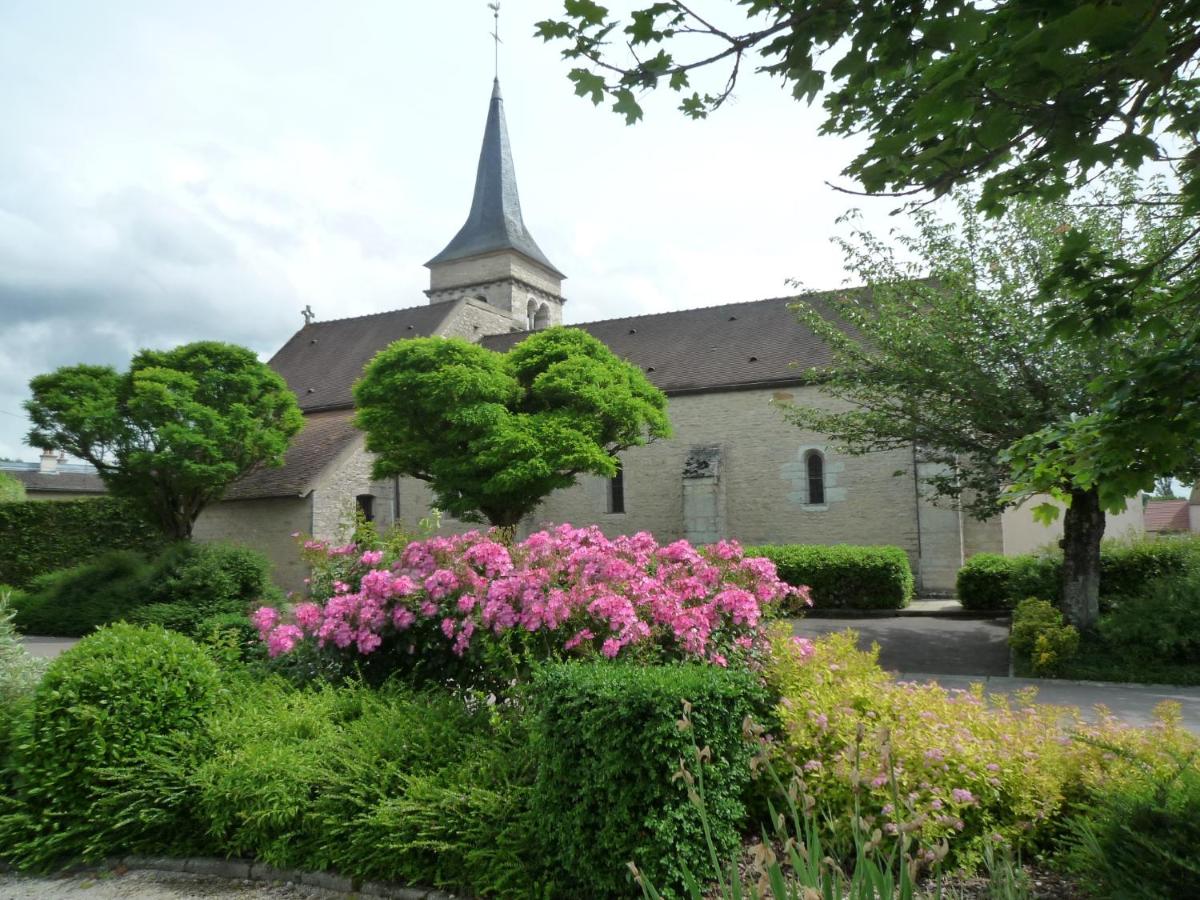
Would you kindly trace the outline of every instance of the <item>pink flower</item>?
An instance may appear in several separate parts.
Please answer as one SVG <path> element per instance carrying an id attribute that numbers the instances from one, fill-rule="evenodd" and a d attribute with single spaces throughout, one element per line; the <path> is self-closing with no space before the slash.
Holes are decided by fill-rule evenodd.
<path id="1" fill-rule="evenodd" d="M 621 644 L 619 640 L 615 638 L 608 638 L 603 643 L 601 649 L 601 653 L 606 657 L 611 659 L 616 657 L 620 650 Z"/>
<path id="2" fill-rule="evenodd" d="M 364 566 L 371 567 L 375 566 L 383 559 L 383 551 L 377 550 L 363 552 L 359 559 L 360 564 Z"/>
<path id="3" fill-rule="evenodd" d="M 975 803 L 975 799 L 970 791 L 966 789 L 956 788 L 951 791 L 952 798 L 956 803 L 969 804 Z"/>
<path id="4" fill-rule="evenodd" d="M 278 611 L 272 607 L 264 606 L 257 609 L 250 617 L 251 622 L 261 635 L 265 636 L 278 622 L 280 617 Z"/>

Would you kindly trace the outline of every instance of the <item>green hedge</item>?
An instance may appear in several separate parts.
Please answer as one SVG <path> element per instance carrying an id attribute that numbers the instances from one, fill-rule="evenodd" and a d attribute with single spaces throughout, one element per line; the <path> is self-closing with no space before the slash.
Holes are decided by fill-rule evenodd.
<path id="1" fill-rule="evenodd" d="M 150 554 L 158 552 L 167 542 L 157 529 L 147 522 L 124 500 L 108 497 L 71 501 L 32 501 L 0 504 L 0 583 L 24 589 L 39 575 L 79 564 L 110 550 L 132 550 Z"/>
<path id="2" fill-rule="evenodd" d="M 898 547 L 885 546 L 813 545 L 762 545 L 745 547 L 746 556 L 765 556 L 775 564 L 781 579 L 794 586 L 807 585 L 811 590 L 813 609 L 898 609 L 906 607 L 913 596 L 914 580 L 906 553 Z M 784 611 L 799 614 L 805 607 L 797 605 Z"/>
<path id="3" fill-rule="evenodd" d="M 604 898 L 637 896 L 627 864 L 633 861 L 666 896 L 678 896 L 683 882 L 683 865 L 703 881 L 714 876 L 698 809 L 689 798 L 689 785 L 677 774 L 682 760 L 696 774 L 696 747 L 709 747 L 712 756 L 703 766 L 703 788 L 709 828 L 720 861 L 734 857 L 739 847 L 752 745 L 743 738 L 743 720 L 748 714 L 762 721 L 767 699 L 752 675 L 704 665 L 645 667 L 598 663 L 550 666 L 538 674 L 530 691 L 534 713 L 531 748 L 539 764 L 531 808 L 549 864 L 559 881 L 555 895 Z M 691 730 L 680 729 L 684 700 L 691 703 Z"/>
<path id="4" fill-rule="evenodd" d="M 957 591 L 960 602 L 967 609 L 1010 609 L 1027 597 L 1036 596 L 1056 602 L 1060 600 L 1061 555 L 1053 554 L 1032 554 L 1012 556 L 982 553 L 971 557 L 959 571 L 957 578 Z M 1200 540 L 1189 538 L 1161 538 L 1149 540 L 1104 542 L 1101 549 L 1101 572 L 1100 591 L 1102 608 L 1108 609 L 1116 599 L 1136 596 L 1144 592 L 1146 584 L 1160 578 L 1177 576 L 1200 571 Z"/>
<path id="5" fill-rule="evenodd" d="M 120 619 L 144 625 L 158 625 L 192 636 L 207 617 L 228 613 L 246 614 L 252 606 L 264 602 L 275 604 L 283 598 L 270 580 L 270 564 L 262 554 L 251 549 L 219 543 L 180 542 L 169 547 L 152 560 L 132 551 L 111 551 L 81 565 L 37 577 L 28 591 L 15 593 L 16 626 L 26 634 L 82 637 L 100 626 Z"/>

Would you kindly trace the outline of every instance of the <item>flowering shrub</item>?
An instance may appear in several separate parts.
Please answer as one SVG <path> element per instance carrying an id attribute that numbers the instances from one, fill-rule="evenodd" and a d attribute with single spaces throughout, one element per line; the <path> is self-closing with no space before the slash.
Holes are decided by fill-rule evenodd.
<path id="1" fill-rule="evenodd" d="M 1077 711 L 1033 704 L 1033 691 L 1012 698 L 984 697 L 980 685 L 971 691 L 947 690 L 937 685 L 893 681 L 876 663 L 875 654 L 856 651 L 853 634 L 842 633 L 800 648 L 782 635 L 775 640 L 767 680 L 782 699 L 778 759 L 799 769 L 808 793 L 815 795 L 842 851 L 846 850 L 855 800 L 870 826 L 885 835 L 910 834 L 924 849 L 924 859 L 931 860 L 940 841 L 948 840 L 952 863 L 978 863 L 984 843 L 1039 844 L 1060 832 L 1064 815 L 1074 810 L 1096 791 L 1135 776 L 1134 770 L 1104 746 L 1118 747 L 1132 755 L 1162 757 L 1166 747 L 1177 755 L 1195 751 L 1200 744 L 1167 717 L 1154 729 L 1131 729 L 1102 714 L 1096 723 L 1082 722 Z"/>
<path id="2" fill-rule="evenodd" d="M 466 682 L 482 677 L 501 684 L 517 675 L 529 660 L 575 656 L 632 657 L 655 661 L 702 660 L 720 666 L 751 663 L 765 650 L 762 625 L 766 611 L 786 597 L 807 601 L 807 590 L 782 583 L 769 559 L 746 558 L 738 544 L 724 541 L 698 550 L 683 540 L 662 547 L 647 532 L 609 540 L 596 527 L 578 528 L 564 525 L 551 532 L 541 531 L 510 548 L 479 531 L 413 542 L 388 566 L 382 549 L 360 552 L 356 545 L 332 547 L 309 541 L 305 549 L 336 562 L 321 569 L 336 574 L 328 584 L 314 583 L 314 600 L 295 605 L 286 619 L 276 608 L 261 607 L 252 618 L 273 657 L 288 654 L 304 644 L 365 659 L 384 656 L 389 669 Z"/>

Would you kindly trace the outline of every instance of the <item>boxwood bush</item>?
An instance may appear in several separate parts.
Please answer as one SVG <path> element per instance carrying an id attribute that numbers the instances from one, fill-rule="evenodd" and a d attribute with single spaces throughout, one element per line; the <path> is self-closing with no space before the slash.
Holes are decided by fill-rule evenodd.
<path id="1" fill-rule="evenodd" d="M 967 609 L 1010 609 L 1031 595 L 1057 602 L 1060 598 L 1061 555 L 1052 553 L 1005 556 L 987 553 L 973 555 L 960 570 L 957 579 L 957 591 L 960 602 Z M 1104 612 L 1120 599 L 1144 594 L 1149 584 L 1157 579 L 1200 572 L 1200 540 L 1182 537 L 1129 541 L 1105 541 L 1101 549 L 1101 607 Z"/>
<path id="2" fill-rule="evenodd" d="M 898 547 L 885 546 L 815 545 L 759 545 L 745 548 L 747 556 L 764 556 L 774 563 L 781 579 L 795 586 L 807 585 L 810 589 L 814 609 L 850 608 L 857 609 L 899 609 L 907 606 L 913 596 L 914 580 L 906 553 Z M 804 607 L 798 605 L 784 611 L 793 614 L 803 613 Z"/>
<path id="3" fill-rule="evenodd" d="M 712 758 L 702 766 L 704 798 L 713 843 L 721 860 L 728 859 L 739 847 L 752 745 L 743 738 L 744 717 L 764 718 L 765 696 L 757 680 L 747 673 L 698 664 L 646 667 L 601 662 L 550 666 L 536 676 L 530 692 L 534 712 L 532 750 L 539 764 L 531 808 L 548 861 L 559 880 L 555 896 L 628 897 L 638 893 L 627 864 L 633 861 L 657 887 L 672 896 L 682 888 L 684 865 L 702 881 L 714 877 L 698 809 L 689 798 L 689 784 L 675 774 L 685 759 L 691 772 L 697 771 L 695 747 L 708 747 Z M 691 729 L 680 729 L 685 700 L 691 704 Z"/>
<path id="4" fill-rule="evenodd" d="M 0 856 L 19 867 L 45 869 L 64 859 L 97 858 L 108 848 L 96 844 L 106 825 L 92 816 L 94 802 L 110 787 L 103 770 L 132 761 L 167 733 L 198 729 L 217 700 L 222 684 L 220 671 L 206 652 L 186 637 L 161 630 L 120 624 L 102 629 L 53 661 L 20 719 L 14 725 L 15 736 L 2 767 L 10 781 L 0 813 Z"/>

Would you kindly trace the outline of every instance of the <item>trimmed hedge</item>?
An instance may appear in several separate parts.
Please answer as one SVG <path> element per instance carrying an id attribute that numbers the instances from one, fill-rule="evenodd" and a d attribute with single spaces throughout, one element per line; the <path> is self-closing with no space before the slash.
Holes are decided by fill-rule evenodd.
<path id="1" fill-rule="evenodd" d="M 1015 556 L 981 553 L 971 557 L 958 572 L 956 594 L 966 609 L 1011 609 L 1028 597 L 1035 596 L 1058 602 L 1061 598 L 1061 556 L 1054 554 L 1031 554 Z M 1113 541 L 1102 544 L 1100 591 L 1102 609 L 1108 609 L 1117 598 L 1136 596 L 1144 592 L 1147 583 L 1160 578 L 1178 576 L 1200 571 L 1200 540 L 1191 538 L 1160 538 L 1127 542 Z"/>
<path id="2" fill-rule="evenodd" d="M 781 579 L 794 586 L 809 586 L 814 609 L 898 609 L 906 607 L 913 596 L 914 580 L 906 553 L 898 547 L 885 546 L 815 545 L 761 545 L 745 547 L 746 556 L 761 556 L 770 559 L 775 565 Z M 794 614 L 802 613 L 806 607 L 798 604 L 783 611 Z"/>
<path id="3" fill-rule="evenodd" d="M 31 501 L 0 504 L 0 583 L 19 588 L 27 588 L 37 576 L 79 564 L 111 550 L 131 550 L 153 555 L 167 544 L 166 538 L 126 502 L 117 498 L 100 498 L 66 501 Z"/>
<path id="4" fill-rule="evenodd" d="M 665 896 L 681 896 L 684 865 L 703 882 L 714 877 L 699 811 L 690 798 L 686 779 L 676 774 L 684 762 L 692 777 L 697 774 L 696 747 L 709 747 L 712 758 L 702 768 L 704 799 L 712 841 L 720 861 L 734 857 L 740 846 L 739 828 L 746 813 L 742 798 L 749 781 L 749 761 L 754 747 L 743 736 L 743 721 L 748 714 L 762 721 L 767 704 L 765 693 L 752 674 L 703 665 L 644 667 L 601 662 L 550 666 L 537 674 L 530 693 L 534 714 L 531 748 L 539 763 L 531 810 L 550 869 L 556 873 L 555 896 L 628 897 L 638 894 L 627 865 L 633 861 Z M 685 700 L 691 703 L 690 730 L 681 728 Z"/>

